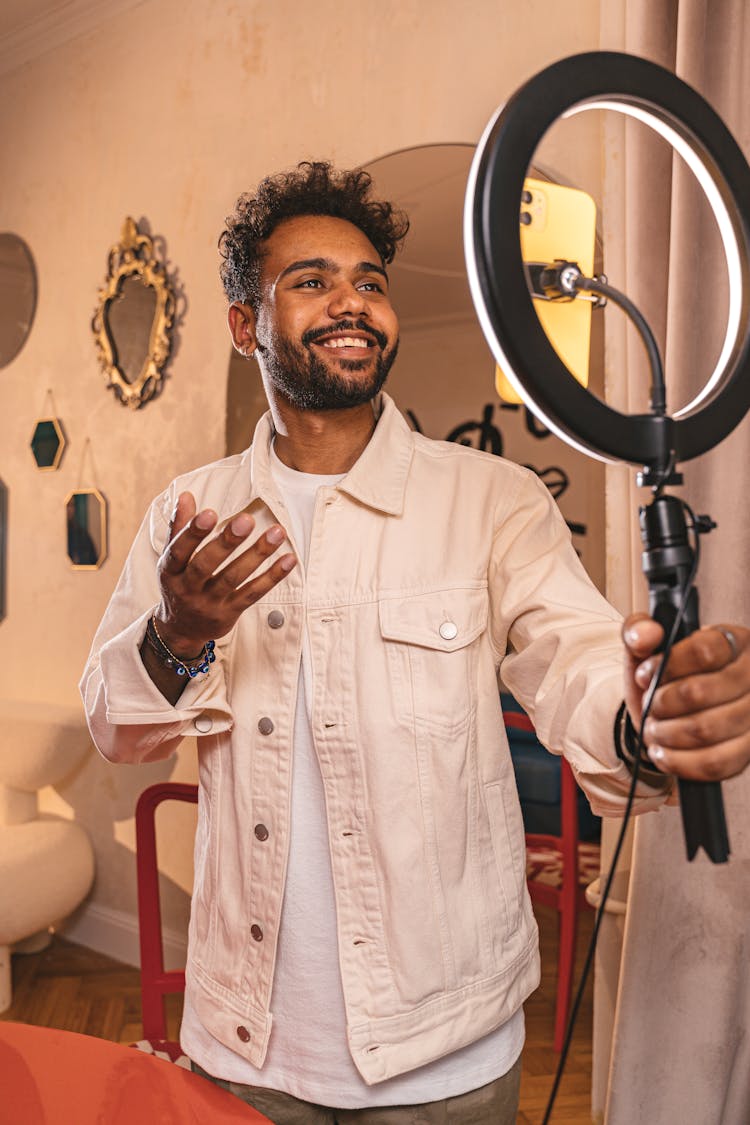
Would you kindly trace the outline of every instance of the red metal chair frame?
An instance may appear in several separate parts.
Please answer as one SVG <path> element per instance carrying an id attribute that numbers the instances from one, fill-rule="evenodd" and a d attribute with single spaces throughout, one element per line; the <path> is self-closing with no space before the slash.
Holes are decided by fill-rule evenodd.
<path id="1" fill-rule="evenodd" d="M 144 1039 L 166 1042 L 167 1032 L 164 998 L 168 994 L 183 991 L 185 986 L 184 970 L 165 970 L 163 949 L 155 825 L 155 810 L 165 799 L 198 803 L 197 785 L 163 781 L 149 787 L 139 797 L 135 812 L 138 904 L 140 940 L 142 1017 Z M 526 834 L 526 848 L 550 848 L 560 852 L 562 861 L 562 883 L 559 889 L 531 879 L 527 881 L 531 900 L 551 907 L 558 912 L 559 953 L 554 1043 L 555 1050 L 561 1050 L 566 1030 L 574 970 L 578 911 L 590 908 L 579 880 L 577 786 L 570 765 L 561 759 L 561 835 Z M 504 717 L 505 726 L 534 733 L 533 723 L 525 713 L 506 711 Z"/>
<path id="2" fill-rule="evenodd" d="M 561 886 L 556 887 L 528 878 L 527 883 L 531 900 L 551 907 L 558 912 L 558 970 L 554 1041 L 554 1050 L 561 1051 L 565 1039 L 574 973 L 578 914 L 582 909 L 591 909 L 585 898 L 585 889 L 579 883 L 579 864 L 578 787 L 571 768 L 565 759 L 561 757 L 561 836 L 526 833 L 526 849 L 542 848 L 556 850 L 561 854 L 562 874 Z M 506 710 L 503 714 L 505 726 L 535 733 L 532 721 L 525 713 Z"/>
<path id="3" fill-rule="evenodd" d="M 155 825 L 155 811 L 164 800 L 176 800 L 191 803 L 198 802 L 198 789 L 196 785 L 173 782 L 164 782 L 152 785 L 141 794 L 137 803 L 135 815 L 139 931 L 140 935 L 142 1020 L 144 1038 L 152 1041 L 167 1042 L 167 1030 L 164 1000 L 166 994 L 184 991 L 185 975 L 183 970 L 165 970 L 164 962 Z"/>

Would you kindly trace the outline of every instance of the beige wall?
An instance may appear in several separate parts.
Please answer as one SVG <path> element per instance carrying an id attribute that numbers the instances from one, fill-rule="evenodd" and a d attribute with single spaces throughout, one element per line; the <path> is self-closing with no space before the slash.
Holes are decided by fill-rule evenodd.
<path id="1" fill-rule="evenodd" d="M 261 175 L 311 156 L 330 157 L 344 166 L 364 163 L 395 149 L 435 142 L 476 141 L 495 106 L 524 80 L 555 58 L 599 46 L 598 4 L 480 0 L 386 0 L 345 5 L 323 0 L 314 5 L 295 0 L 149 0 L 0 79 L 0 154 L 3 170 L 0 227 L 20 233 L 33 250 L 39 273 L 39 303 L 32 335 L 18 358 L 0 373 L 0 473 L 10 492 L 7 617 L 0 627 L 4 659 L 2 696 L 32 700 L 72 701 L 91 638 L 147 503 L 176 473 L 222 455 L 228 343 L 217 271 L 216 236 L 239 191 L 251 187 Z M 105 389 L 89 326 L 109 249 L 129 214 L 165 238 L 169 264 L 185 294 L 186 309 L 163 394 L 139 412 L 128 411 Z M 193 750 L 188 746 L 178 762 L 138 769 L 108 766 L 92 752 L 84 768 L 44 799 L 47 807 L 75 815 L 90 831 L 98 856 L 93 915 L 114 925 L 134 911 L 131 811 L 138 791 L 156 777 L 193 777 Z M 73 572 L 66 561 L 63 525 L 63 497 L 78 485 L 98 485 L 109 501 L 110 558 L 98 573 Z M 50 387 L 70 442 L 58 473 L 38 473 L 27 444 Z M 598 191 L 599 147 L 595 126 L 576 124 L 576 152 L 587 186 Z M 177 887 L 190 885 L 186 827 L 164 868 Z M 166 911 L 168 925 L 184 924 L 187 896 L 175 888 Z M 87 437 L 93 454 L 81 464 Z"/>

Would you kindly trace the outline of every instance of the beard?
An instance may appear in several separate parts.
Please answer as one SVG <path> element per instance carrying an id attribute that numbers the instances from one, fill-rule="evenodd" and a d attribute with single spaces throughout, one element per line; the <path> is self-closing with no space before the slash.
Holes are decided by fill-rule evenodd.
<path id="1" fill-rule="evenodd" d="M 339 370 L 334 370 L 312 351 L 310 345 L 318 338 L 330 333 L 331 328 L 312 330 L 304 334 L 299 345 L 286 336 L 276 335 L 272 345 L 259 350 L 266 375 L 277 392 L 293 406 L 301 410 L 326 411 L 351 408 L 371 401 L 383 388 L 398 351 L 398 337 L 388 348 L 388 339 L 384 334 L 364 324 L 346 321 L 335 325 L 336 329 L 354 333 L 360 330 L 377 341 L 378 353 L 375 364 L 368 358 L 335 360 Z M 369 370 L 369 374 L 359 378 L 346 377 L 348 372 L 352 376 Z"/>

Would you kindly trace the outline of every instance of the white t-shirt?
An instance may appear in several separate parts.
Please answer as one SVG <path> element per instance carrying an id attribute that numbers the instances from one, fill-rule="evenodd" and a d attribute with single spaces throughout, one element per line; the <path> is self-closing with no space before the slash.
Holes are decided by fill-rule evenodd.
<path id="1" fill-rule="evenodd" d="M 354 1066 L 347 1044 L 345 1007 L 340 973 L 334 891 L 329 846 L 324 789 L 313 742 L 308 704 L 311 669 L 308 640 L 305 634 L 299 681 L 294 738 L 290 848 L 271 1006 L 273 1023 L 265 1065 L 260 1070 L 210 1035 L 200 1023 L 186 996 L 181 1033 L 182 1048 L 207 1072 L 224 1080 L 282 1091 L 309 1102 L 339 1108 L 417 1104 L 456 1096 L 487 1084 L 506 1073 L 518 1059 L 524 1042 L 524 1020 L 522 1007 L 497 1031 L 458 1051 L 422 1067 L 369 1087 Z M 343 476 L 321 476 L 297 472 L 285 466 L 271 449 L 271 469 L 289 512 L 292 536 L 306 567 L 317 489 L 336 484 Z"/>

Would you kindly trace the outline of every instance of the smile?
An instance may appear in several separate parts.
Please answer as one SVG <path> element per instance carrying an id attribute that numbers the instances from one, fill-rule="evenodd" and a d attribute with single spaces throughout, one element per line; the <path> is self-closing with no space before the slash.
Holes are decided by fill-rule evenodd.
<path id="1" fill-rule="evenodd" d="M 370 348 L 374 346 L 373 342 L 363 337 L 348 336 L 342 337 L 334 337 L 326 339 L 320 342 L 320 346 L 331 349 L 352 348 Z"/>

